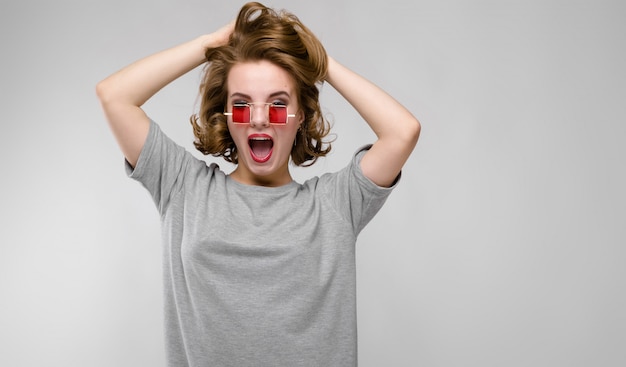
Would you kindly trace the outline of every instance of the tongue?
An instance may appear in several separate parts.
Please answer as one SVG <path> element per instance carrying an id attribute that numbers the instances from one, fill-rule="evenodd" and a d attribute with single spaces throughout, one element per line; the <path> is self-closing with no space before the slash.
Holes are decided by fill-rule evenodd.
<path id="1" fill-rule="evenodd" d="M 255 156 L 262 158 L 266 157 L 269 155 L 272 148 L 273 144 L 271 140 L 251 140 L 250 142 L 250 146 Z"/>

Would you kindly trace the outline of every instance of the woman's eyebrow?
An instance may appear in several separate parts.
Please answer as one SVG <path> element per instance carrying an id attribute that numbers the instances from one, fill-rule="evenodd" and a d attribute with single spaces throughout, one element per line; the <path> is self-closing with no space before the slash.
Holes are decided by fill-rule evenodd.
<path id="1" fill-rule="evenodd" d="M 242 93 L 236 92 L 231 95 L 231 98 L 239 97 L 240 98 L 250 99 L 250 96 Z"/>
<path id="2" fill-rule="evenodd" d="M 270 94 L 268 97 L 271 98 L 282 96 L 290 97 L 290 94 L 286 91 L 278 91 Z M 230 98 L 234 98 L 238 97 L 239 98 L 250 99 L 252 98 L 248 95 L 243 93 L 237 92 L 231 94 Z"/>
<path id="3" fill-rule="evenodd" d="M 279 91 L 272 93 L 269 97 L 271 98 L 279 96 L 283 96 L 290 97 L 290 94 L 288 92 L 284 91 Z"/>

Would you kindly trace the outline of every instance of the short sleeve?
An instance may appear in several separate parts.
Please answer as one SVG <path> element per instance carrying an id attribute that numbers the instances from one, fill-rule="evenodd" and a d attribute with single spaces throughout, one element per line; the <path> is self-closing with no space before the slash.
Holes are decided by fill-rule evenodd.
<path id="1" fill-rule="evenodd" d="M 188 161 L 193 158 L 184 148 L 178 145 L 163 133 L 158 124 L 151 120 L 150 125 L 149 132 L 134 170 L 126 160 L 125 164 L 126 172 L 130 178 L 138 181 L 148 190 L 161 214 L 165 212 L 171 197 L 182 187 L 183 172 L 188 164 Z"/>
<path id="2" fill-rule="evenodd" d="M 355 236 L 365 227 L 382 207 L 390 194 L 399 182 L 401 174 L 399 174 L 391 187 L 382 187 L 377 185 L 364 175 L 361 169 L 360 164 L 362 158 L 372 145 L 366 145 L 357 150 L 348 166 L 336 173 L 323 175 L 320 179 L 323 183 L 325 192 L 331 203 L 343 218 L 351 223 Z"/>

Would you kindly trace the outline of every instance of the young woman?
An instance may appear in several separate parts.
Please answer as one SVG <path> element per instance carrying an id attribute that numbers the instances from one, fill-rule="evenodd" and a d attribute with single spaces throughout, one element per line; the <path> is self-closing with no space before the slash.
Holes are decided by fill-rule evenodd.
<path id="1" fill-rule="evenodd" d="M 235 21 L 211 33 L 133 63 L 98 83 L 97 92 L 107 119 L 125 157 L 129 175 L 143 184 L 152 196 L 161 215 L 164 252 L 164 283 L 166 352 L 169 366 L 352 366 L 357 364 L 355 246 L 358 234 L 382 206 L 398 179 L 402 168 L 418 140 L 420 125 L 410 112 L 382 90 L 327 56 L 318 39 L 291 13 L 274 11 L 257 2 L 244 5 Z M 288 164 L 309 165 L 329 152 L 331 144 L 323 140 L 330 130 L 320 111 L 318 84 L 327 81 L 356 109 L 378 137 L 374 143 L 358 150 L 344 170 L 312 178 L 301 184 L 292 180 Z M 168 138 L 141 108 L 151 96 L 177 78 L 206 62 L 206 68 L 201 88 L 202 101 L 199 113 L 191 118 L 196 148 L 205 154 L 220 156 L 237 165 L 228 175 L 215 164 L 206 165 Z"/>

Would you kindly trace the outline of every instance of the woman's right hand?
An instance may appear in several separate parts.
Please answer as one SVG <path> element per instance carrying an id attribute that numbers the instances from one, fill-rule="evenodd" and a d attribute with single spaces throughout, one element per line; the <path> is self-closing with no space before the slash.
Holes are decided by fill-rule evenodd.
<path id="1" fill-rule="evenodd" d="M 233 33 L 235 25 L 235 20 L 233 20 L 209 35 L 208 40 L 209 41 L 205 44 L 205 48 L 213 48 L 222 46 L 226 45 L 229 41 L 230 35 Z"/>

